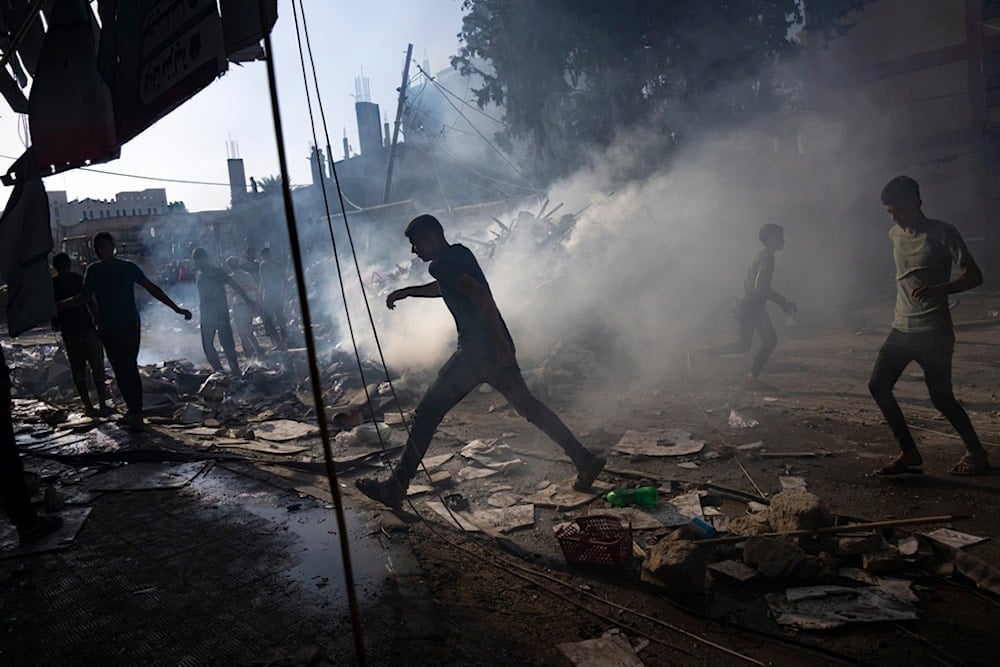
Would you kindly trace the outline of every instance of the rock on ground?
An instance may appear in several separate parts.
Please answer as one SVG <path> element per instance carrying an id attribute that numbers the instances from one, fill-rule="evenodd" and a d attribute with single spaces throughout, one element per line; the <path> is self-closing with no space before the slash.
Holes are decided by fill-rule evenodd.
<path id="1" fill-rule="evenodd" d="M 792 490 L 779 493 L 772 498 L 768 513 L 768 521 L 775 531 L 782 532 L 801 530 L 810 530 L 833 525 L 833 518 L 830 512 L 822 503 L 818 496 L 803 490 Z"/>

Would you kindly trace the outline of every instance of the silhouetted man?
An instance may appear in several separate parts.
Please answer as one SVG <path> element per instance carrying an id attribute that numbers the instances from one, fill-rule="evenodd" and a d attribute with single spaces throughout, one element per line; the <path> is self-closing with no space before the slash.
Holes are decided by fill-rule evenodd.
<path id="1" fill-rule="evenodd" d="M 262 353 L 260 345 L 253 330 L 253 320 L 255 308 L 245 298 L 232 298 L 230 305 L 230 311 L 234 329 L 240 340 L 245 357 L 259 359 Z M 244 294 L 256 294 L 257 288 L 254 278 L 246 271 L 240 268 L 240 263 L 238 258 L 234 256 L 228 258 L 225 263 L 231 279 L 242 288 Z"/>
<path id="2" fill-rule="evenodd" d="M 797 307 L 771 287 L 775 264 L 775 253 L 784 247 L 783 227 L 770 223 L 760 227 L 758 236 L 764 247 L 754 258 L 747 271 L 743 289 L 734 305 L 734 316 L 739 324 L 738 341 L 705 350 L 711 357 L 726 354 L 743 354 L 750 350 L 754 333 L 760 337 L 761 343 L 745 381 L 744 388 L 751 390 L 774 390 L 774 387 L 760 381 L 759 375 L 777 345 L 777 335 L 765 306 L 768 301 L 774 301 L 785 313 L 794 314 Z"/>
<path id="3" fill-rule="evenodd" d="M 605 459 L 588 451 L 553 412 L 529 392 L 516 361 L 514 344 L 495 302 L 484 274 L 471 251 L 459 244 L 448 244 L 439 220 L 429 215 L 421 215 L 411 221 L 405 231 L 413 253 L 426 262 L 430 262 L 429 271 L 436 281 L 424 285 L 408 287 L 389 293 L 386 303 L 391 310 L 398 301 L 407 297 L 442 298 L 455 320 L 458 331 L 458 347 L 417 406 L 408 442 L 391 478 L 382 482 L 372 479 L 356 479 L 356 487 L 369 497 L 389 507 L 398 508 L 406 497 L 406 490 L 428 448 L 436 428 L 445 415 L 475 387 L 484 382 L 498 390 L 520 414 L 537 426 L 563 449 L 577 468 L 578 474 L 573 488 L 583 491 L 589 489 L 605 464 Z"/>
<path id="4" fill-rule="evenodd" d="M 287 330 L 284 318 L 284 305 L 285 272 L 283 268 L 272 256 L 271 248 L 265 248 L 260 251 L 261 260 L 259 271 L 259 283 L 261 312 L 266 334 L 271 339 L 272 349 L 281 350 L 287 349 Z"/>
<path id="5" fill-rule="evenodd" d="M 192 257 L 199 272 L 197 282 L 200 301 L 200 330 L 203 349 L 210 365 L 216 371 L 222 371 L 220 358 L 213 342 L 217 334 L 228 361 L 231 373 L 237 376 L 241 373 L 238 361 L 230 318 L 226 290 L 226 286 L 232 288 L 249 305 L 254 302 L 239 285 L 220 267 L 212 263 L 206 249 L 200 247 L 193 250 Z"/>
<path id="6" fill-rule="evenodd" d="M 965 444 L 968 453 L 949 470 L 951 474 L 966 476 L 985 474 L 989 471 L 988 457 L 968 416 L 953 394 L 952 383 L 952 361 L 955 338 L 947 295 L 972 289 L 983 283 L 982 273 L 955 227 L 944 222 L 927 218 L 923 213 L 918 183 L 914 179 L 901 175 L 888 182 L 882 190 L 881 201 L 894 224 L 889 231 L 896 268 L 896 297 L 892 328 L 877 357 L 870 379 L 869 388 L 902 451 L 892 462 L 875 472 L 881 475 L 893 475 L 918 471 L 923 461 L 893 393 L 894 385 L 910 361 L 916 361 L 922 369 L 932 404 L 949 420 Z M 959 275 L 952 280 L 952 265 L 959 269 Z"/>
<path id="7" fill-rule="evenodd" d="M 0 497 L 9 520 L 17 529 L 21 543 L 25 544 L 42 538 L 58 530 L 63 524 L 61 517 L 55 516 L 38 515 L 32 506 L 30 494 L 27 487 L 24 470 L 16 444 L 11 411 L 11 395 L 10 370 L 7 364 L 2 347 L 0 347 Z"/>
<path id="8" fill-rule="evenodd" d="M 104 363 L 104 352 L 95 328 L 91 309 L 94 299 L 89 299 L 87 303 L 62 309 L 53 323 L 60 332 L 64 342 L 73 380 L 83 404 L 85 414 L 91 417 L 108 415 L 111 411 L 108 401 Z M 84 276 L 71 270 L 71 259 L 65 252 L 53 256 L 52 264 L 58 274 L 52 280 L 55 301 L 61 301 L 83 293 Z M 87 368 L 89 364 L 98 399 L 98 408 L 91 403 L 87 382 Z"/>
<path id="9" fill-rule="evenodd" d="M 141 432 L 144 425 L 142 415 L 142 386 L 137 364 L 140 341 L 140 320 L 135 301 L 134 285 L 140 285 L 155 298 L 188 320 L 192 318 L 191 312 L 178 306 L 161 288 L 149 280 L 138 266 L 132 262 L 115 257 L 115 246 L 113 238 L 109 232 L 98 232 L 93 238 L 94 251 L 100 261 L 90 264 L 85 273 L 83 294 L 56 303 L 61 313 L 65 308 L 83 304 L 92 296 L 96 301 L 98 309 L 98 332 L 127 408 L 122 423 L 132 432 Z"/>

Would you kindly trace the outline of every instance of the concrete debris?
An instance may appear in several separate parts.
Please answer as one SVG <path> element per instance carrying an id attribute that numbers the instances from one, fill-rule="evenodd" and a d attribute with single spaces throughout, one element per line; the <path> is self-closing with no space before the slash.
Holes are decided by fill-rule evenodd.
<path id="1" fill-rule="evenodd" d="M 664 589 L 670 594 L 685 598 L 693 597 L 704 592 L 707 567 L 706 559 L 701 549 L 689 540 L 662 540 L 649 548 L 642 570 L 642 579 Z"/>
<path id="2" fill-rule="evenodd" d="M 731 409 L 729 417 L 729 425 L 731 429 L 743 429 L 752 428 L 758 425 L 759 421 L 753 418 L 745 416 L 739 413 L 735 409 Z"/>
<path id="3" fill-rule="evenodd" d="M 773 529 L 767 521 L 766 514 L 761 513 L 742 516 L 733 517 L 728 520 L 728 532 L 734 535 L 750 537 L 766 533 L 773 532 Z"/>
<path id="4" fill-rule="evenodd" d="M 896 548 L 901 556 L 908 557 L 916 556 L 919 550 L 919 542 L 916 537 L 909 535 L 901 538 L 896 542 Z"/>
<path id="5" fill-rule="evenodd" d="M 623 527 L 630 527 L 634 530 L 647 530 L 663 528 L 664 526 L 661 522 L 647 512 L 637 507 L 605 507 L 596 512 L 606 516 L 613 516 L 619 519 Z M 574 518 L 576 515 L 566 515 L 570 518 Z"/>
<path id="6" fill-rule="evenodd" d="M 656 431 L 642 432 L 631 430 L 627 431 L 613 448 L 614 452 L 638 456 L 660 457 L 693 455 L 701 452 L 705 445 L 705 441 L 692 439 L 690 433 L 677 429 L 665 429 Z"/>
<path id="7" fill-rule="evenodd" d="M 524 502 L 530 502 L 545 507 L 569 510 L 588 504 L 596 497 L 613 488 L 610 484 L 597 479 L 592 485 L 593 492 L 580 492 L 572 489 L 575 478 L 571 478 L 556 484 L 549 484 L 538 490 L 533 494 L 524 498 Z"/>
<path id="8" fill-rule="evenodd" d="M 762 449 L 764 445 L 763 441 L 754 442 L 736 446 L 736 451 L 750 451 Z"/>
<path id="9" fill-rule="evenodd" d="M 918 612 L 912 603 L 897 598 L 893 591 L 878 587 L 868 588 L 851 588 L 840 586 L 829 585 L 787 589 L 784 594 L 771 594 L 764 596 L 778 624 L 809 630 L 827 630 L 854 622 L 869 622 L 915 620 Z"/>
<path id="10" fill-rule="evenodd" d="M 742 583 L 751 580 L 757 576 L 757 571 L 741 562 L 733 560 L 725 560 L 718 562 L 709 564 L 707 567 L 712 574 L 714 578 L 720 577 L 726 579 Z"/>
<path id="11" fill-rule="evenodd" d="M 318 425 L 286 419 L 278 419 L 258 424 L 254 428 L 254 432 L 257 438 L 277 442 L 281 442 L 314 436 L 320 434 Z"/>
<path id="12" fill-rule="evenodd" d="M 487 498 L 487 503 L 491 506 L 497 508 L 504 508 L 512 506 L 518 503 L 520 500 L 519 496 L 508 492 L 499 492 L 493 494 Z"/>
<path id="13" fill-rule="evenodd" d="M 535 522 L 535 509 L 533 504 L 518 505 L 500 509 L 468 511 L 472 518 L 472 522 L 462 516 L 465 512 L 459 513 L 455 512 L 449 513 L 442 503 L 436 500 L 429 500 L 424 503 L 426 507 L 444 519 L 450 525 L 456 526 L 468 532 L 482 532 L 480 526 L 484 526 L 502 532 L 507 532 L 520 528 L 533 526 Z"/>
<path id="14" fill-rule="evenodd" d="M 775 531 L 780 532 L 799 530 L 810 530 L 833 525 L 833 517 L 817 496 L 806 491 L 792 490 L 779 493 L 772 497 L 768 512 L 768 520 Z"/>
<path id="15" fill-rule="evenodd" d="M 836 554 L 840 556 L 855 556 L 871 552 L 884 550 L 888 546 L 881 534 L 876 532 L 862 534 L 841 535 L 834 538 L 836 541 L 834 548 Z"/>
<path id="16" fill-rule="evenodd" d="M 961 532 L 946 528 L 940 528 L 923 534 L 934 541 L 953 547 L 957 549 L 961 549 L 987 541 L 989 538 L 977 536 Z"/>
<path id="17" fill-rule="evenodd" d="M 902 557 L 900 553 L 897 549 L 891 547 L 883 550 L 865 553 L 861 555 L 863 569 L 871 573 L 880 574 L 895 572 L 907 566 L 907 562 Z"/>
<path id="18" fill-rule="evenodd" d="M 743 545 L 743 560 L 748 564 L 755 567 L 764 578 L 773 580 L 789 578 L 796 569 L 805 561 L 806 553 L 799 545 L 789 538 L 759 537 L 750 537 Z"/>
<path id="19" fill-rule="evenodd" d="M 644 664 L 627 638 L 620 634 L 607 634 L 604 636 L 579 642 L 558 644 L 557 648 L 569 662 L 578 667 L 643 667 Z"/>
<path id="20" fill-rule="evenodd" d="M 807 491 L 807 483 L 804 477 L 786 476 L 782 476 L 778 478 L 782 491 Z"/>

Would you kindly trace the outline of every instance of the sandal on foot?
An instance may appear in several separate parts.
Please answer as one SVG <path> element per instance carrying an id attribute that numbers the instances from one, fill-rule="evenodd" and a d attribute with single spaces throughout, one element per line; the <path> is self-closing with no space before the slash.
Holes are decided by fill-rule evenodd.
<path id="1" fill-rule="evenodd" d="M 949 474 L 957 476 L 966 476 L 964 477 L 985 475 L 989 473 L 990 465 L 988 459 L 978 459 L 965 455 L 956 464 L 949 469 Z"/>
<path id="2" fill-rule="evenodd" d="M 914 466 L 906 464 L 898 460 L 895 460 L 887 465 L 873 472 L 875 476 L 894 476 L 904 474 L 923 474 L 922 464 Z"/>

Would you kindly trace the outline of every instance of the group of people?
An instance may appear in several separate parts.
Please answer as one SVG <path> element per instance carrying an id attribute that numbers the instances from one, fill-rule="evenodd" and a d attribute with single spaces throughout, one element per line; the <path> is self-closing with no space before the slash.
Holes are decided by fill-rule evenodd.
<path id="1" fill-rule="evenodd" d="M 133 288 L 139 284 L 155 298 L 189 320 L 193 313 L 180 307 L 133 262 L 116 257 L 113 237 L 106 231 L 94 235 L 93 248 L 98 260 L 88 266 L 85 275 L 73 272 L 69 256 L 61 252 L 53 258 L 53 288 L 58 314 L 52 325 L 61 332 L 75 385 L 88 416 L 108 416 L 112 412 L 107 391 L 104 363 L 105 353 L 112 367 L 127 410 L 120 423 L 134 433 L 142 430 L 142 391 L 137 362 L 140 343 L 140 321 Z M 225 270 L 213 263 L 207 249 L 194 248 L 192 259 L 197 267 L 201 340 L 207 360 L 214 370 L 223 371 L 215 340 L 218 336 L 232 374 L 241 374 L 233 333 L 233 322 L 241 341 L 244 354 L 250 358 L 260 358 L 264 351 L 253 331 L 253 318 L 259 310 L 274 349 L 286 349 L 287 337 L 284 319 L 284 270 L 272 257 L 270 248 L 262 249 L 260 261 L 252 248 L 247 250 L 243 264 L 235 257 L 228 258 Z M 96 390 L 97 405 L 92 401 L 87 381 L 88 367 Z M 233 292 L 231 310 L 227 288 Z"/>

